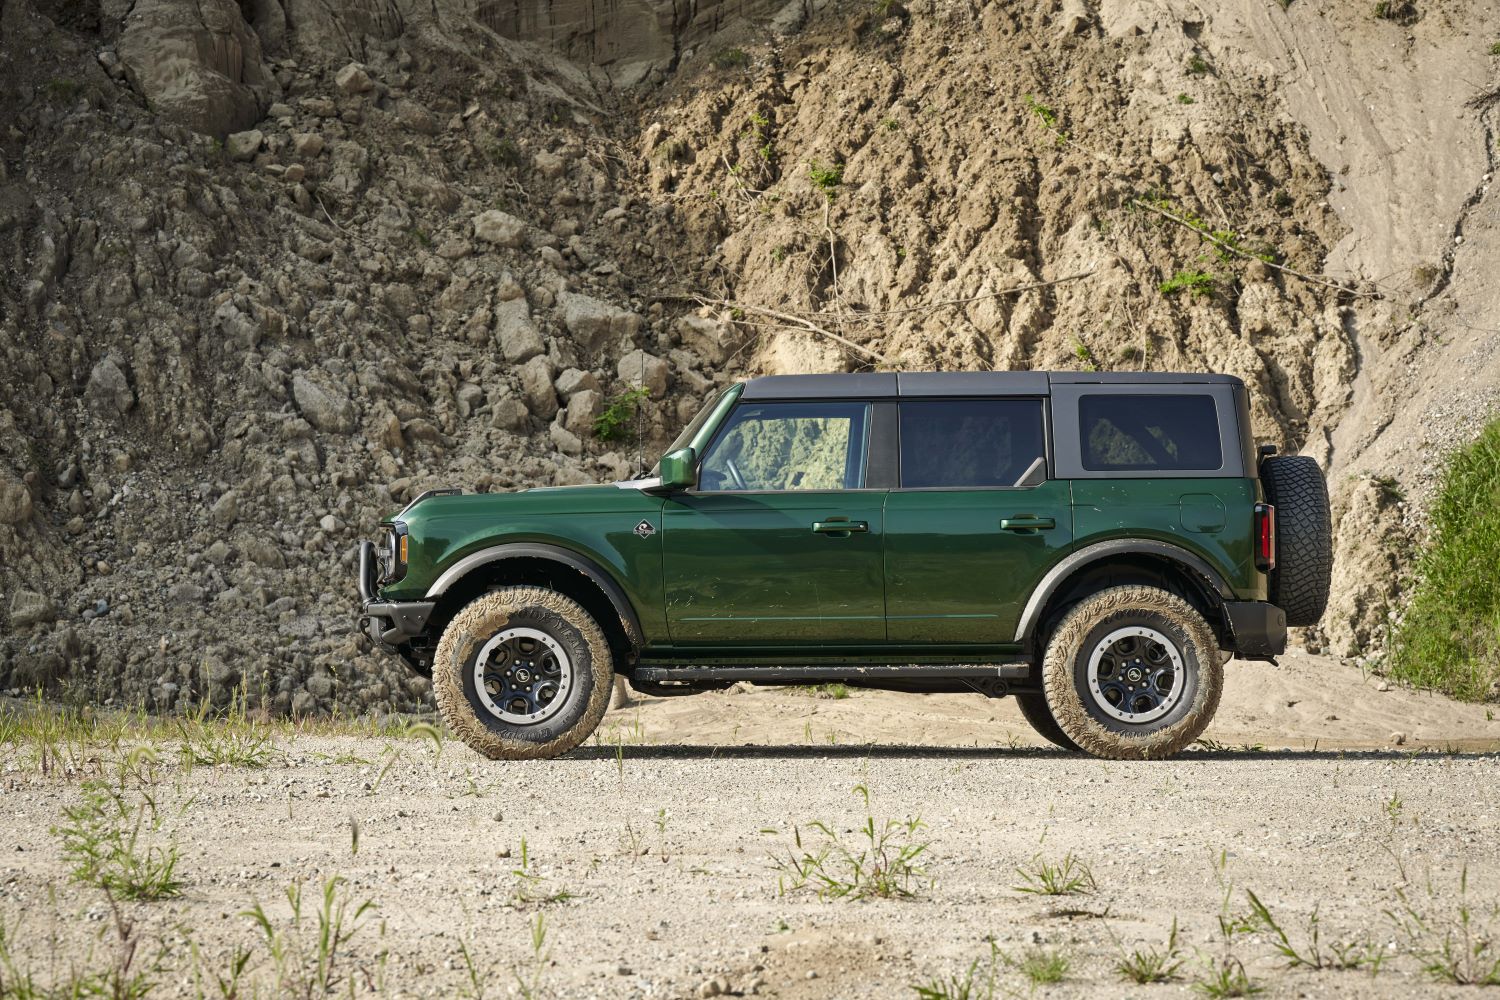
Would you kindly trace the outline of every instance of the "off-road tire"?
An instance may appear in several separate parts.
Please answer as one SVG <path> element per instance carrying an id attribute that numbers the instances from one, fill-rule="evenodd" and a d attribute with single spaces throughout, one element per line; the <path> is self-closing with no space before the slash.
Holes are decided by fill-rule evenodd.
<path id="1" fill-rule="evenodd" d="M 1052 716 L 1063 733 L 1086 753 L 1110 759 L 1159 759 L 1174 755 L 1195 741 L 1215 715 L 1221 696 L 1223 673 L 1216 636 L 1201 614 L 1181 597 L 1150 586 L 1123 586 L 1100 591 L 1075 605 L 1056 627 L 1047 644 L 1042 673 L 1045 697 Z M 1177 703 L 1161 719 L 1137 725 L 1107 716 L 1087 689 L 1087 668 L 1090 649 L 1111 630 L 1134 625 L 1149 626 L 1172 641 L 1183 664 L 1183 691 Z"/>
<path id="2" fill-rule="evenodd" d="M 577 747 L 595 730 L 607 709 L 613 684 L 612 656 L 606 638 L 594 619 L 575 601 L 549 589 L 522 586 L 489 591 L 463 608 L 444 630 L 434 658 L 432 677 L 437 705 L 445 722 L 464 743 L 489 759 L 549 759 Z M 477 697 L 473 675 L 474 660 L 486 642 L 508 627 L 524 626 L 543 632 L 560 643 L 570 660 L 571 682 L 563 707 L 553 717 L 533 724 L 511 724 L 491 714 Z"/>
<path id="3" fill-rule="evenodd" d="M 1016 704 L 1025 719 L 1039 735 L 1062 750 L 1073 752 L 1081 752 L 1081 748 L 1064 733 L 1053 717 L 1043 694 L 1015 694 Z"/>
<path id="4" fill-rule="evenodd" d="M 1325 478 L 1316 461 L 1305 456 L 1280 456 L 1265 459 L 1260 465 L 1260 474 L 1267 501 L 1275 507 L 1277 539 L 1276 565 L 1269 577 L 1269 601 L 1285 612 L 1288 627 L 1314 626 L 1323 616 L 1329 597 L 1332 560 L 1332 533 L 1329 501 Z"/>

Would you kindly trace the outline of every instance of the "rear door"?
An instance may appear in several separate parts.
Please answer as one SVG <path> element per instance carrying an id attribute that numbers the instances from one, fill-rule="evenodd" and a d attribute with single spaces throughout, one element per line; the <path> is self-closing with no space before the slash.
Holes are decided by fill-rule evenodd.
<path id="1" fill-rule="evenodd" d="M 1037 396 L 978 399 L 901 399 L 900 404 L 900 488 L 890 492 L 886 505 L 887 632 L 893 643 L 1011 643 L 1022 607 L 1037 581 L 1068 548 L 1073 538 L 1069 483 L 1049 479 L 1043 399 Z"/>
<path id="2" fill-rule="evenodd" d="M 866 489 L 874 405 L 865 401 L 742 401 L 700 458 L 698 488 L 668 497 L 663 510 L 663 546 L 666 610 L 672 643 L 679 645 L 815 645 L 880 641 L 885 635 L 882 554 L 884 489 Z"/>

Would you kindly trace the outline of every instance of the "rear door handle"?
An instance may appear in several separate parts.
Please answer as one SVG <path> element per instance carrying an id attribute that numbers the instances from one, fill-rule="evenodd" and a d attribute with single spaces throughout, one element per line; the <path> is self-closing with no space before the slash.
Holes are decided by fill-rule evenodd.
<path id="1" fill-rule="evenodd" d="M 1003 530 L 1022 532 L 1056 528 L 1055 519 L 1051 517 L 1019 516 L 1001 519 L 999 527 Z"/>
<path id="2" fill-rule="evenodd" d="M 819 521 L 813 522 L 811 530 L 815 533 L 838 535 L 845 535 L 856 533 L 869 532 L 868 523 L 864 521 L 833 521 Z"/>

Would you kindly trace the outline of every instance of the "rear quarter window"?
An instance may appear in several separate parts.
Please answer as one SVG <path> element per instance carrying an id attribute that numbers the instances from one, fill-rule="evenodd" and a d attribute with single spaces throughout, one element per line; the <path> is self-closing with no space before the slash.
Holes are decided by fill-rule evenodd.
<path id="1" fill-rule="evenodd" d="M 1215 471 L 1224 465 L 1219 423 L 1214 398 L 1205 394 L 1083 394 L 1079 400 L 1080 450 L 1083 469 L 1093 472 L 1128 471 Z"/>

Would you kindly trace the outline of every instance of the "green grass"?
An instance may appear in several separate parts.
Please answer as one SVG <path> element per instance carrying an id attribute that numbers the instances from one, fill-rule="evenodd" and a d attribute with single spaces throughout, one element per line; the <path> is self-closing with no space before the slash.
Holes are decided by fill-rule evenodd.
<path id="1" fill-rule="evenodd" d="M 1211 297 L 1217 288 L 1217 277 L 1211 273 L 1198 270 L 1184 270 L 1176 273 L 1159 285 L 1159 291 L 1167 296 L 1186 291 L 1195 297 Z"/>
<path id="2" fill-rule="evenodd" d="M 817 161 L 811 161 L 809 165 L 809 175 L 815 186 L 827 196 L 831 197 L 842 183 L 843 177 L 843 164 L 834 163 L 825 167 Z"/>
<path id="3" fill-rule="evenodd" d="M 1069 853 L 1058 863 L 1052 864 L 1037 854 L 1028 865 L 1015 869 L 1025 883 L 1013 887 L 1016 891 L 1029 894 L 1051 896 L 1078 895 L 1091 893 L 1097 888 L 1097 884 L 1088 866 Z"/>
<path id="4" fill-rule="evenodd" d="M 721 50 L 712 56 L 712 64 L 719 69 L 724 70 L 747 67 L 751 61 L 751 56 L 742 48 L 734 47 Z"/>
<path id="5" fill-rule="evenodd" d="M 348 966 L 350 944 L 375 908 L 371 900 L 353 901 L 343 889 L 344 879 L 336 875 L 323 882 L 321 892 L 310 908 L 306 906 L 302 885 L 296 882 L 285 891 L 291 914 L 288 920 L 275 919 L 257 902 L 244 914 L 260 932 L 271 961 L 277 996 L 309 999 L 340 993 L 345 985 L 351 997 L 355 991 Z"/>
<path id="6" fill-rule="evenodd" d="M 602 441 L 612 441 L 625 438 L 630 420 L 636 415 L 639 405 L 649 396 L 649 391 L 642 387 L 629 389 L 611 399 L 608 405 L 594 420 L 595 435 Z"/>
<path id="7" fill-rule="evenodd" d="M 1179 93 L 1176 98 L 1176 102 L 1181 105 L 1190 105 L 1195 103 L 1195 99 L 1190 95 L 1186 93 Z"/>
<path id="8" fill-rule="evenodd" d="M 1252 981 L 1239 959 L 1229 957 L 1209 965 L 1201 976 L 1193 981 L 1192 987 L 1194 991 L 1211 1000 L 1222 1000 L 1255 996 L 1264 992 L 1264 988 Z"/>
<path id="9" fill-rule="evenodd" d="M 1429 516 L 1433 534 L 1415 564 L 1416 583 L 1407 611 L 1394 632 L 1388 667 L 1392 677 L 1423 688 L 1437 689 L 1462 700 L 1483 701 L 1500 675 L 1500 553 L 1500 419 L 1490 423 L 1473 443 L 1455 452 L 1445 464 Z"/>
<path id="10" fill-rule="evenodd" d="M 846 684 L 835 682 L 818 684 L 795 686 L 790 689 L 792 693 L 808 697 L 831 700 L 842 700 L 850 697 L 850 689 Z"/>
<path id="11" fill-rule="evenodd" d="M 1054 984 L 1063 981 L 1070 969 L 1073 961 L 1064 949 L 1050 949 L 1042 947 L 1034 947 L 1023 952 L 1019 958 L 1007 958 L 1005 963 L 1015 969 L 1034 986 Z"/>
<path id="12" fill-rule="evenodd" d="M 65 808 L 65 822 L 51 830 L 61 841 L 61 851 L 74 881 L 104 889 L 112 899 L 149 901 L 173 898 L 180 895 L 183 882 L 175 875 L 179 857 L 175 843 L 160 844 L 162 823 L 154 798 L 142 789 L 134 802 L 121 789 L 98 781 L 84 784 L 81 803 Z"/>
<path id="13" fill-rule="evenodd" d="M 1165 948 L 1159 950 L 1154 948 L 1138 949 L 1122 954 L 1115 964 L 1115 970 L 1123 980 L 1140 985 L 1170 982 L 1175 979 L 1184 962 L 1178 940 L 1178 921 L 1174 919 Z"/>
<path id="14" fill-rule="evenodd" d="M 856 837 L 845 839 L 829 824 L 817 820 L 808 825 L 817 842 L 811 850 L 805 843 L 800 826 L 794 829 L 794 848 L 784 857 L 772 858 L 773 868 L 779 872 L 779 892 L 784 893 L 806 889 L 816 892 L 820 899 L 914 898 L 927 887 L 926 864 L 930 842 L 918 838 L 925 825 L 919 816 L 878 822 L 870 811 L 870 792 L 861 784 L 853 790 L 862 797 L 866 815 Z"/>

